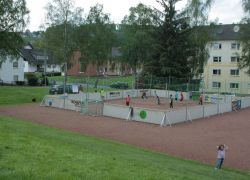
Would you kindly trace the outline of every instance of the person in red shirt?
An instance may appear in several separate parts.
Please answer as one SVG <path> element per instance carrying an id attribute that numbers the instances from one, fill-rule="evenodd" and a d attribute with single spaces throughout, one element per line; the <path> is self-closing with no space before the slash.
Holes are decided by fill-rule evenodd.
<path id="1" fill-rule="evenodd" d="M 130 105 L 130 101 L 131 101 L 130 95 L 128 95 L 125 100 L 126 100 L 126 106 L 129 106 Z"/>

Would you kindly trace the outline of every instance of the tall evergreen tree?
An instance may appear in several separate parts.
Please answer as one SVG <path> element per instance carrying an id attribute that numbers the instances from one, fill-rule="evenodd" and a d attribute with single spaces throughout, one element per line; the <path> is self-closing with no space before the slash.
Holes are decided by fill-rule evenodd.
<path id="1" fill-rule="evenodd" d="M 188 66 L 188 59 L 190 55 L 190 27 L 186 18 L 180 14 L 178 14 L 175 8 L 175 5 L 178 0 L 160 0 L 159 3 L 163 6 L 164 10 L 162 13 L 164 17 L 154 36 L 156 40 L 156 44 L 154 44 L 154 52 L 153 59 L 146 65 L 145 70 L 150 73 L 160 76 L 170 76 L 178 78 L 182 77 L 186 77 L 190 75 L 190 69 Z"/>

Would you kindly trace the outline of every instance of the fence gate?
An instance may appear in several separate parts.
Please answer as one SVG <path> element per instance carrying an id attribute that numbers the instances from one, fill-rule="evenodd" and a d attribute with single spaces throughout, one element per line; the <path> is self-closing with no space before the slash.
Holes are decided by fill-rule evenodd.
<path id="1" fill-rule="evenodd" d="M 83 114 L 95 116 L 99 116 L 103 115 L 103 101 L 98 100 L 86 99 L 88 100 L 84 100 L 81 104 L 82 104 L 81 107 L 81 113 Z"/>

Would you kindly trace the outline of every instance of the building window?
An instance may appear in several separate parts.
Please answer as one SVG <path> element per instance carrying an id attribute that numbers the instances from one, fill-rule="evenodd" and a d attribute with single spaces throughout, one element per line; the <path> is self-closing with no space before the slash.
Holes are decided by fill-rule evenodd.
<path id="1" fill-rule="evenodd" d="M 51 65 L 47 65 L 48 68 L 51 68 Z"/>
<path id="2" fill-rule="evenodd" d="M 211 47 L 214 49 L 222 49 L 222 44 L 220 43 L 211 43 Z"/>
<path id="3" fill-rule="evenodd" d="M 52 64 L 53 68 L 56 68 L 56 65 L 53 64 L 53 66 Z"/>
<path id="4" fill-rule="evenodd" d="M 240 57 L 238 56 L 234 56 L 232 57 L 231 58 L 231 62 L 236 63 L 234 62 L 239 62 L 240 61 Z"/>
<path id="5" fill-rule="evenodd" d="M 220 88 L 221 86 L 221 82 L 212 82 L 212 87 L 215 88 Z"/>
<path id="6" fill-rule="evenodd" d="M 14 75 L 13 78 L 14 82 L 18 81 L 18 75 Z"/>
<path id="7" fill-rule="evenodd" d="M 248 83 L 248 89 L 250 89 L 250 83 Z"/>
<path id="8" fill-rule="evenodd" d="M 239 87 L 239 83 L 230 83 L 230 88 L 233 89 L 238 89 Z"/>
<path id="9" fill-rule="evenodd" d="M 213 69 L 213 75 L 221 75 L 221 70 L 219 69 Z"/>
<path id="10" fill-rule="evenodd" d="M 13 68 L 18 68 L 18 62 L 16 61 L 14 62 L 13 63 Z"/>
<path id="11" fill-rule="evenodd" d="M 230 75 L 235 76 L 239 76 L 239 69 L 231 69 L 230 71 Z"/>
<path id="12" fill-rule="evenodd" d="M 235 49 L 239 50 L 240 48 L 240 43 L 232 43 L 231 45 L 231 49 Z"/>
<path id="13" fill-rule="evenodd" d="M 213 57 L 213 62 L 221 62 L 221 57 Z"/>

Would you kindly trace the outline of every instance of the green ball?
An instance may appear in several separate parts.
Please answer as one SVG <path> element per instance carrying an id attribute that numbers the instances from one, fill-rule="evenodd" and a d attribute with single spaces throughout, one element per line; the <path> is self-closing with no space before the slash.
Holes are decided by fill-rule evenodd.
<path id="1" fill-rule="evenodd" d="M 142 112 L 141 110 L 139 114 L 141 119 L 146 119 L 147 115 L 146 111 L 142 110 Z"/>

